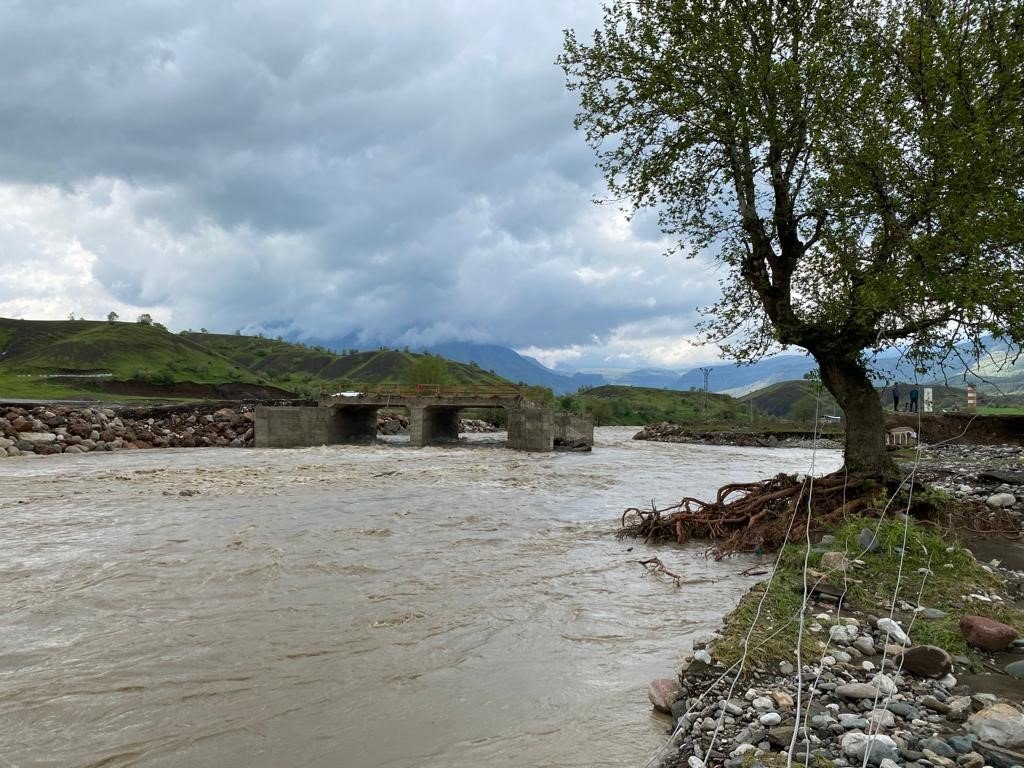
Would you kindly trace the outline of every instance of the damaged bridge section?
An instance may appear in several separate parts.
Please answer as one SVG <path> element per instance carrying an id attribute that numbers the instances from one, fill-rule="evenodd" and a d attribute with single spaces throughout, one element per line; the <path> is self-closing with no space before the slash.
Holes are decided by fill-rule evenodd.
<path id="1" fill-rule="evenodd" d="M 552 451 L 556 445 L 589 446 L 593 445 L 593 420 L 588 416 L 558 413 L 548 409 L 531 407 L 518 388 L 417 387 L 386 387 L 321 396 L 319 405 L 303 407 L 285 406 L 258 406 L 255 411 L 254 442 L 255 447 L 285 448 L 340 444 L 370 443 L 377 439 L 377 410 L 382 409 L 408 408 L 410 445 L 418 447 L 455 442 L 459 437 L 460 412 L 465 409 L 505 409 L 508 415 L 508 448 L 525 451 Z"/>

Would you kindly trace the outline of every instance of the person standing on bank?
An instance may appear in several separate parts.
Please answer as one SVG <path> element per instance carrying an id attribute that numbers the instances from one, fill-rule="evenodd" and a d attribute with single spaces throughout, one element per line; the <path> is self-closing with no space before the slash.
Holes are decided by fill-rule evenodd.
<path id="1" fill-rule="evenodd" d="M 894 412 L 898 411 L 899 407 L 899 403 L 900 397 L 899 392 L 898 385 L 893 385 L 892 390 L 893 408 Z"/>
<path id="2" fill-rule="evenodd" d="M 914 412 L 918 412 L 918 398 L 919 394 L 917 388 L 912 388 L 909 393 L 909 411 Z"/>

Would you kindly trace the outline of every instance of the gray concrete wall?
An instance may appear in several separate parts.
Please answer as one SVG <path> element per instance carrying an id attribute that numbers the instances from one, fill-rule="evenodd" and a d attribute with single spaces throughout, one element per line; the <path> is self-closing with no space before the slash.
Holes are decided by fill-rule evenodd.
<path id="1" fill-rule="evenodd" d="M 373 442 L 376 438 L 376 406 L 322 407 L 257 406 L 254 416 L 254 447 L 289 448 L 359 442 Z"/>
<path id="2" fill-rule="evenodd" d="M 317 407 L 257 406 L 254 415 L 254 446 L 258 448 L 280 448 L 303 447 L 328 444 L 330 440 L 331 409 Z"/>
<path id="3" fill-rule="evenodd" d="M 567 444 L 584 443 L 590 446 L 594 445 L 594 420 L 592 414 L 575 414 L 567 412 L 559 412 L 554 415 L 554 437 Z"/>
<path id="4" fill-rule="evenodd" d="M 459 413 L 461 408 L 446 406 L 411 406 L 410 410 L 409 433 L 411 446 L 419 447 L 439 443 L 457 441 L 459 437 Z"/>
<path id="5" fill-rule="evenodd" d="M 553 451 L 554 445 L 554 413 L 551 409 L 530 408 L 508 409 L 508 437 L 507 446 L 512 449 L 537 452 Z"/>

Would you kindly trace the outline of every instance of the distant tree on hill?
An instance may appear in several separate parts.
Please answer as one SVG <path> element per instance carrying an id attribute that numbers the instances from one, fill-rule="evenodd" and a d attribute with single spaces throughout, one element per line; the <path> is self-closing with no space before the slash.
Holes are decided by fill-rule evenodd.
<path id="1" fill-rule="evenodd" d="M 153 319 L 151 315 L 147 313 L 143 313 L 138 316 L 137 321 L 138 324 L 153 326 Z"/>
<path id="2" fill-rule="evenodd" d="M 114 311 L 110 311 L 107 316 L 107 321 L 112 324 L 116 322 L 119 318 L 119 314 Z"/>
<path id="3" fill-rule="evenodd" d="M 413 362 L 406 371 L 404 378 L 407 384 L 417 384 L 441 386 L 451 383 L 451 377 L 449 373 L 447 360 L 429 355 L 419 355 Z"/>

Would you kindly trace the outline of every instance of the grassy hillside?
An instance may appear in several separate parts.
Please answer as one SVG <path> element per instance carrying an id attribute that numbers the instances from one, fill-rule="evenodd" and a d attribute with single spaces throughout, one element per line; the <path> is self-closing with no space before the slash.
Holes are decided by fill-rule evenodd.
<path id="1" fill-rule="evenodd" d="M 404 351 L 388 349 L 337 355 L 321 347 L 311 347 L 286 341 L 239 335 L 184 333 L 183 337 L 256 373 L 279 386 L 303 392 L 316 392 L 321 387 L 334 391 L 362 384 L 395 383 L 433 383 L 409 381 L 411 367 L 425 356 Z M 446 360 L 445 376 L 450 383 L 483 386 L 507 386 L 510 382 L 473 364 L 465 364 Z"/>
<path id="2" fill-rule="evenodd" d="M 95 396 L 103 392 L 111 381 L 133 382 L 164 387 L 182 382 L 201 384 L 235 383 L 256 385 L 268 382 L 243 366 L 185 338 L 171 333 L 159 326 L 134 323 L 113 323 L 94 321 L 26 321 L 0 318 L 0 395 L 15 398 Z"/>
<path id="3" fill-rule="evenodd" d="M 440 383 L 431 381 L 410 382 L 414 365 L 423 363 L 425 356 L 393 349 L 338 355 L 324 349 L 250 336 L 197 333 L 172 334 L 159 325 L 76 320 L 62 321 L 26 321 L 0 318 L 0 398 L 53 399 L 122 399 L 134 396 L 168 399 L 219 398 L 270 398 L 317 395 L 321 387 L 335 391 L 358 385 L 385 383 Z M 435 371 L 446 383 L 476 385 L 509 385 L 507 381 L 472 364 L 456 363 L 433 357 Z"/>
<path id="4" fill-rule="evenodd" d="M 697 391 L 682 392 L 678 391 L 618 385 L 605 385 L 580 392 L 576 395 L 560 397 L 556 402 L 562 409 L 594 413 L 596 423 L 606 425 L 638 425 L 662 421 L 670 421 L 680 424 L 749 422 L 749 412 L 742 407 L 742 403 L 729 395 L 707 393 L 705 410 L 705 393 Z M 763 414 L 755 411 L 754 418 L 761 419 Z"/>

